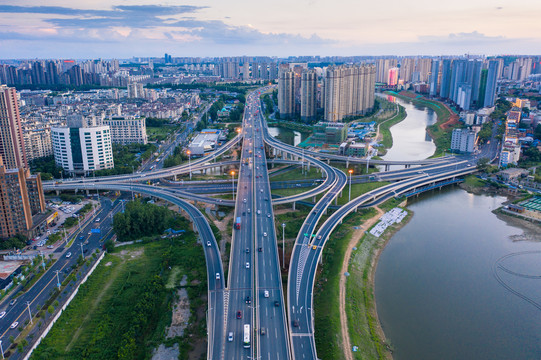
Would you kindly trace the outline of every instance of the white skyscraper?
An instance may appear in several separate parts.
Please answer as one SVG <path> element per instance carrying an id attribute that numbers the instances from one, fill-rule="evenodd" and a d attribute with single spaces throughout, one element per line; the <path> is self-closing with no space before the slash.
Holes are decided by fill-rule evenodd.
<path id="1" fill-rule="evenodd" d="M 68 127 L 55 127 L 51 128 L 53 152 L 56 164 L 62 167 L 68 172 L 78 174 L 86 174 L 95 170 L 110 169 L 114 167 L 112 148 L 111 135 L 109 126 L 88 126 L 82 117 L 74 117 L 68 120 Z"/>

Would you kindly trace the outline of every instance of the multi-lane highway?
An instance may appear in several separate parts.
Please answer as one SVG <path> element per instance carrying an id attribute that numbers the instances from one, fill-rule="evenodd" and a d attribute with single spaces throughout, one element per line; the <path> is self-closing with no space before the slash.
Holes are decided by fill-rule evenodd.
<path id="1" fill-rule="evenodd" d="M 274 228 L 274 220 L 263 140 L 260 129 L 258 95 L 253 93 L 248 96 L 245 114 L 243 121 L 243 133 L 244 137 L 237 191 L 235 214 L 235 227 L 231 252 L 228 282 L 229 306 L 227 317 L 226 334 L 228 338 L 224 352 L 224 359 L 262 358 L 267 359 L 289 359 L 289 353 L 286 320 L 279 261 Z M 249 338 L 245 338 L 246 325 L 249 330 Z"/>
<path id="2" fill-rule="evenodd" d="M 276 237 L 273 210 L 263 135 L 263 125 L 258 116 L 260 112 L 259 96 L 255 93 L 250 112 L 254 115 L 254 124 L 255 130 L 253 142 L 254 146 L 254 163 L 255 169 L 254 192 L 255 196 L 254 202 L 256 209 L 255 234 L 254 239 L 258 250 L 255 254 L 256 274 L 255 298 L 257 307 L 257 322 L 259 333 L 259 345 L 257 349 L 256 358 L 267 359 L 289 359 L 289 344 L 281 274 Z"/>

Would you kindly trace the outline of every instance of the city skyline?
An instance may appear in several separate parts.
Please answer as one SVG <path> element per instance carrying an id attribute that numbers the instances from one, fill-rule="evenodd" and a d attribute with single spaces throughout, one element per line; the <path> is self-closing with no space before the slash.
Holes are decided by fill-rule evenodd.
<path id="1" fill-rule="evenodd" d="M 361 3 L 348 0 L 330 3 L 314 0 L 298 3 L 291 3 L 279 0 L 269 7 L 249 5 L 246 1 L 236 0 L 224 2 L 211 1 L 204 3 L 192 0 L 151 5 L 148 1 L 120 1 L 113 3 L 100 0 L 91 4 L 75 1 L 55 0 L 42 7 L 37 0 L 9 0 L 0 5 L 0 52 L 3 58 L 114 58 L 124 58 L 134 56 L 158 56 L 165 52 L 178 56 L 291 55 L 458 55 L 467 53 L 495 55 L 502 54 L 530 54 L 541 53 L 541 44 L 536 37 L 541 28 L 534 15 L 541 12 L 541 3 L 534 0 L 520 0 L 512 3 L 502 0 L 488 4 L 478 1 L 457 0 L 450 4 L 427 4 L 419 0 L 410 1 L 406 8 L 397 0 L 380 3 Z"/>

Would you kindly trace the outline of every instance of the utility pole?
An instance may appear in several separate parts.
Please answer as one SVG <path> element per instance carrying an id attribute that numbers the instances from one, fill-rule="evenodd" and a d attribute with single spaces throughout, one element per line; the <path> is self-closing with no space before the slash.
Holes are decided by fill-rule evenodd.
<path id="1" fill-rule="evenodd" d="M 283 240 L 282 245 L 283 253 L 282 268 L 285 269 L 285 230 L 286 224 L 284 223 L 282 223 L 283 235 Z"/>
<path id="2" fill-rule="evenodd" d="M 189 150 L 187 150 L 187 154 L 189 158 L 189 177 L 191 181 L 192 179 L 191 164 L 191 151 Z"/>
<path id="3" fill-rule="evenodd" d="M 25 303 L 27 304 L 27 308 L 29 313 L 30 321 L 31 324 L 33 324 L 32 316 L 30 308 L 30 302 L 28 301 Z"/>
<path id="4" fill-rule="evenodd" d="M 231 171 L 232 181 L 232 188 L 233 202 L 235 199 L 235 195 L 234 180 L 235 171 Z"/>
<path id="5" fill-rule="evenodd" d="M 352 178 L 351 178 L 353 171 L 353 169 L 349 169 L 348 171 L 349 175 L 349 197 L 348 202 L 352 201 L 351 200 L 351 186 Z"/>

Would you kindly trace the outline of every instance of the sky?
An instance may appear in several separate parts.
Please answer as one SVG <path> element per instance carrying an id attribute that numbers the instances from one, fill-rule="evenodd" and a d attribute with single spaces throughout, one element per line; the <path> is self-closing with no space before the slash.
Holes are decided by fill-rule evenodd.
<path id="1" fill-rule="evenodd" d="M 167 53 L 173 56 L 253 56 L 338 55 L 384 55 L 541 54 L 541 0 L 335 0 L 285 0 L 263 1 L 231 0 L 84 0 L 0 0 L 0 59 L 35 58 L 106 58 L 157 57 Z"/>

